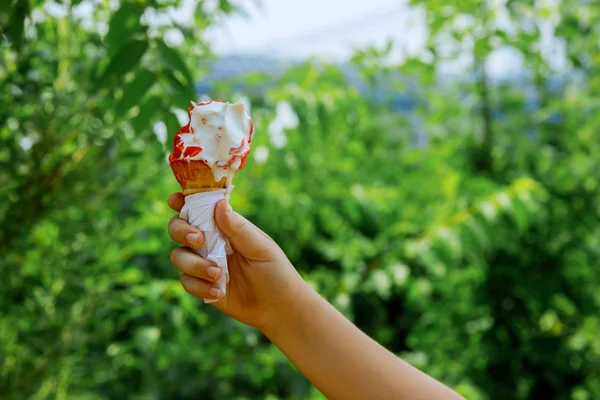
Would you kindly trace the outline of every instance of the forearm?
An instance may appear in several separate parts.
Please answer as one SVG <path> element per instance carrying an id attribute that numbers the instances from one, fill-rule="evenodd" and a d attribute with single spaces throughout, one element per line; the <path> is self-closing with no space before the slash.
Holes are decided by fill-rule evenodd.
<path id="1" fill-rule="evenodd" d="M 446 387 L 398 358 L 367 336 L 315 292 L 306 286 L 296 306 L 283 315 L 264 332 L 269 338 L 296 366 L 307 378 L 316 387 L 329 398 L 342 400 L 353 399 L 462 399 Z"/>

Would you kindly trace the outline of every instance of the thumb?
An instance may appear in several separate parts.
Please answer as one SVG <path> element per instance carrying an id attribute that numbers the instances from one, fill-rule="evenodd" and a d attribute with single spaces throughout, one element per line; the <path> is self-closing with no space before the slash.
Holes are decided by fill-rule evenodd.
<path id="1" fill-rule="evenodd" d="M 242 253 L 246 253 L 260 249 L 267 245 L 267 239 L 258 228 L 245 218 L 239 214 L 233 211 L 227 200 L 223 199 L 217 205 L 215 211 L 215 220 L 218 227 L 221 231 L 229 240 L 233 247 L 238 251 Z"/>

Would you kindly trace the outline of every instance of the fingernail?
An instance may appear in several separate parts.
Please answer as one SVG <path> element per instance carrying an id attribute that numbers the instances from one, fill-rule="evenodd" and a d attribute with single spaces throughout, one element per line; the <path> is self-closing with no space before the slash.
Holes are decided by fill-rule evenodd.
<path id="1" fill-rule="evenodd" d="M 209 267 L 207 271 L 208 276 L 214 279 L 217 279 L 220 274 L 220 268 L 216 267 Z"/>
<path id="2" fill-rule="evenodd" d="M 187 235 L 186 236 L 186 240 L 189 245 L 193 247 L 196 247 L 199 239 L 199 234 L 195 233 L 191 233 Z"/>
<path id="3" fill-rule="evenodd" d="M 209 290 L 209 294 L 211 297 L 216 299 L 220 297 L 221 291 L 219 288 L 212 288 Z"/>

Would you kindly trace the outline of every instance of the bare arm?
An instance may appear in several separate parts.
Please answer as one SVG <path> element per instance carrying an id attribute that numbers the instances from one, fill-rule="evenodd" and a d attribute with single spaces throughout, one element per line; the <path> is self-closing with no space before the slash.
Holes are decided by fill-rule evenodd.
<path id="1" fill-rule="evenodd" d="M 458 394 L 400 359 L 370 338 L 349 321 L 332 306 L 306 285 L 301 300 L 294 309 L 282 315 L 264 333 L 328 399 L 348 400 L 353 399 L 463 399 Z"/>

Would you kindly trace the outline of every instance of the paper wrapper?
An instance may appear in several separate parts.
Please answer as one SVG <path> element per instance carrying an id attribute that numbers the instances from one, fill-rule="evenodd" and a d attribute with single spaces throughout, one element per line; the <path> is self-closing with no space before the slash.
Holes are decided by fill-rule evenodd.
<path id="1" fill-rule="evenodd" d="M 220 231 L 216 225 L 214 215 L 216 203 L 225 198 L 228 199 L 233 186 L 226 189 L 195 193 L 185 197 L 185 203 L 180 213 L 180 218 L 187 220 L 190 224 L 204 233 L 205 237 L 205 243 L 201 248 L 193 250 L 198 254 L 205 259 L 213 262 L 223 270 L 223 274 L 217 283 L 222 292 L 222 298 L 226 293 L 226 288 L 229 281 L 229 276 L 227 260 L 227 255 L 231 255 L 232 251 L 229 241 Z M 205 299 L 204 303 L 213 303 L 219 300 L 209 300 Z"/>

